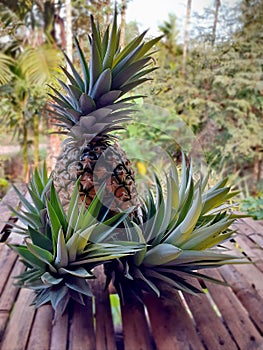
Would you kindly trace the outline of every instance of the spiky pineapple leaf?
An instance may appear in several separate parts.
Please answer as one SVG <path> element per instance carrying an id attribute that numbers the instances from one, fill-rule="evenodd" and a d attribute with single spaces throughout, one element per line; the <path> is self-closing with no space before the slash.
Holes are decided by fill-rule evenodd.
<path id="1" fill-rule="evenodd" d="M 202 214 L 204 214 L 208 212 L 212 209 L 216 207 L 220 203 L 224 202 L 224 201 L 226 197 L 229 192 L 230 188 L 228 187 L 224 188 L 219 188 L 213 191 L 206 193 L 203 194 L 202 199 L 203 205 Z"/>
<path id="2" fill-rule="evenodd" d="M 16 279 L 18 279 L 18 285 L 29 285 L 32 281 L 39 280 L 42 274 L 43 274 L 43 270 L 38 267 L 33 267 L 20 274 L 19 276 L 15 276 Z"/>
<path id="3" fill-rule="evenodd" d="M 121 61 L 131 52 L 140 45 L 147 32 L 147 30 L 146 30 L 137 36 L 129 43 L 118 53 L 114 59 L 113 66 L 113 68 Z"/>
<path id="4" fill-rule="evenodd" d="M 121 71 L 119 73 L 115 74 L 112 83 L 112 89 L 118 89 L 118 87 L 123 85 L 124 83 L 128 81 L 138 73 L 139 70 L 140 72 L 142 68 L 145 67 L 148 62 L 149 62 L 150 58 L 144 58 L 142 59 L 137 61 L 131 64 L 126 67 Z"/>
<path id="5" fill-rule="evenodd" d="M 217 243 L 219 235 L 227 229 L 234 221 L 227 218 L 223 218 L 223 219 L 211 225 L 206 225 L 208 226 L 198 228 L 191 233 L 190 238 L 184 241 L 180 248 L 188 250 L 190 249 L 197 250 L 201 250 L 209 248 Z M 219 240 L 225 240 L 228 235 L 222 234 Z M 232 235 L 232 231 L 230 231 L 229 234 Z"/>
<path id="6" fill-rule="evenodd" d="M 77 254 L 81 254 L 87 245 L 89 240 L 90 242 L 91 240 L 91 238 L 90 238 L 93 232 L 95 227 L 96 227 L 96 224 L 89 226 L 85 229 L 80 232 L 79 232 L 77 241 L 76 242 L 76 252 Z"/>
<path id="7" fill-rule="evenodd" d="M 121 94 L 121 90 L 111 90 L 101 95 L 98 100 L 98 105 L 101 106 L 105 106 L 113 104 L 120 96 Z"/>
<path id="8" fill-rule="evenodd" d="M 151 80 L 148 78 L 140 78 L 142 79 L 138 79 L 138 80 L 126 83 L 120 87 L 120 90 L 122 90 L 122 92 L 121 96 L 125 94 L 136 87 L 145 82 Z"/>
<path id="9" fill-rule="evenodd" d="M 73 276 L 86 279 L 87 278 L 92 278 L 95 276 L 84 268 L 84 267 L 81 266 L 73 269 L 63 267 L 59 268 L 59 272 L 62 273 L 66 273 Z M 70 265 L 73 266 L 73 264 Z"/>
<path id="10" fill-rule="evenodd" d="M 85 91 L 85 85 L 81 77 L 75 68 L 73 64 L 67 55 L 64 52 L 64 56 L 68 64 L 69 65 L 73 75 L 74 79 L 77 84 L 78 88 L 79 86 L 80 91 Z M 74 83 L 73 85 L 75 85 Z"/>
<path id="11" fill-rule="evenodd" d="M 149 288 L 151 290 L 159 297 L 161 296 L 161 293 L 157 286 L 151 281 L 151 279 L 146 278 L 142 272 L 138 269 L 135 269 L 134 277 L 137 279 L 142 280 Z"/>
<path id="12" fill-rule="evenodd" d="M 140 54 L 139 56 L 140 58 L 144 56 L 149 50 L 163 38 L 163 35 L 156 37 L 152 39 L 147 42 L 145 42 L 141 50 L 140 49 Z M 151 53 L 147 54 L 150 55 L 150 54 Z"/>
<path id="13" fill-rule="evenodd" d="M 103 69 L 102 61 L 102 57 L 100 56 L 100 52 L 98 46 L 98 45 L 95 41 L 90 38 L 91 56 L 90 55 L 89 71 L 90 81 L 88 94 L 91 95 L 92 89 L 100 74 Z"/>
<path id="14" fill-rule="evenodd" d="M 92 39 L 97 43 L 98 49 L 99 52 L 101 57 L 104 57 L 105 55 L 107 46 L 104 47 L 104 51 L 103 48 L 102 41 L 100 32 L 99 28 L 99 24 L 95 22 L 93 15 L 90 16 L 91 27 L 92 35 Z M 108 26 L 106 31 L 110 32 L 109 31 L 109 26 Z"/>
<path id="15" fill-rule="evenodd" d="M 98 242 L 107 241 L 110 237 L 113 232 L 119 225 L 121 223 L 134 211 L 134 207 L 133 207 L 128 210 L 124 212 L 121 212 L 108 219 L 102 223 L 95 226 L 93 231 L 90 236 L 90 241 L 96 243 L 94 242 Z"/>
<path id="16" fill-rule="evenodd" d="M 64 312 L 68 304 L 70 297 L 68 291 L 68 287 L 66 286 L 64 286 L 58 289 L 59 290 L 52 288 L 50 290 L 50 299 L 52 306 L 55 311 L 55 319 L 59 318 Z"/>
<path id="17" fill-rule="evenodd" d="M 110 68 L 108 68 L 101 72 L 101 73 L 95 83 L 90 94 L 93 99 L 97 99 L 103 95 L 104 94 L 110 91 L 112 82 L 112 76 Z"/>
<path id="18" fill-rule="evenodd" d="M 67 240 L 70 238 L 75 227 L 78 219 L 79 209 L 78 210 L 79 200 L 79 193 L 78 191 L 79 181 L 77 181 L 70 199 L 67 217 L 67 221 L 66 240 Z"/>
<path id="19" fill-rule="evenodd" d="M 38 211 L 40 211 L 44 208 L 44 204 L 43 200 L 41 200 L 40 196 L 34 192 L 31 188 L 28 188 L 28 191 L 32 200 L 32 201 L 34 204 L 34 205 Z"/>
<path id="20" fill-rule="evenodd" d="M 182 157 L 181 176 L 181 180 L 179 192 L 179 201 L 180 205 L 179 209 L 181 209 L 185 204 L 186 199 L 188 199 L 189 195 L 189 191 L 191 187 L 192 181 L 192 169 L 191 167 L 187 167 L 186 160 L 184 153 L 182 153 Z"/>
<path id="21" fill-rule="evenodd" d="M 73 107 L 70 100 L 66 95 L 64 95 L 58 91 L 58 90 L 51 86 L 49 86 L 53 91 L 55 94 L 56 95 L 50 94 L 48 93 L 49 96 L 60 106 L 64 108 L 70 108 L 74 109 L 74 105 Z M 54 106 L 56 106 L 55 104 Z"/>
<path id="22" fill-rule="evenodd" d="M 142 263 L 146 266 L 156 266 L 165 264 L 173 260 L 174 260 L 181 254 L 182 250 L 171 244 L 165 243 L 161 243 L 163 244 L 159 244 L 152 248 L 148 250 Z"/>
<path id="23" fill-rule="evenodd" d="M 175 280 L 175 278 L 168 277 L 166 274 L 160 273 L 156 270 L 152 269 L 148 269 L 147 272 L 147 277 L 150 277 L 163 283 L 163 282 L 178 290 L 181 290 L 187 293 L 194 295 L 201 293 L 201 289 L 199 289 L 193 286 L 178 276 Z"/>
<path id="24" fill-rule="evenodd" d="M 79 89 L 80 92 L 81 90 L 77 82 L 74 78 L 66 69 L 67 68 L 65 68 L 61 66 L 60 68 L 61 68 L 63 72 L 66 76 L 67 78 L 74 87 Z"/>
<path id="25" fill-rule="evenodd" d="M 128 52 L 126 56 L 117 64 L 115 66 L 112 71 L 112 75 L 114 79 L 119 73 L 120 73 L 124 70 L 122 69 L 127 69 L 128 66 L 135 62 L 138 57 L 138 54 L 143 46 L 143 43 L 133 49 L 132 51 Z"/>
<path id="26" fill-rule="evenodd" d="M 18 255 L 26 262 L 31 266 L 34 267 L 38 267 L 42 269 L 46 268 L 45 267 L 45 264 L 43 260 L 41 260 L 34 254 L 29 250 L 27 246 L 19 245 L 9 245 L 11 249 L 12 249 L 17 252 Z"/>
<path id="27" fill-rule="evenodd" d="M 74 278 L 74 276 L 73 275 L 70 279 L 65 282 L 66 286 L 71 289 L 77 292 L 87 296 L 92 297 L 93 295 L 90 289 L 88 282 L 83 278 Z"/>
<path id="28" fill-rule="evenodd" d="M 13 188 L 18 196 L 24 208 L 26 208 L 29 212 L 36 213 L 37 213 L 37 210 L 36 209 L 27 199 L 18 189 L 14 184 L 13 187 Z"/>
<path id="29" fill-rule="evenodd" d="M 40 232 L 29 226 L 28 229 L 29 234 L 32 241 L 34 245 L 36 245 L 43 249 L 47 250 L 51 252 L 52 250 L 52 243 L 50 239 L 45 235 Z"/>
<path id="30" fill-rule="evenodd" d="M 109 39 L 107 44 L 107 48 L 103 59 L 103 69 L 110 68 L 112 67 L 113 63 L 114 56 L 116 51 L 117 51 L 119 40 L 119 35 L 117 27 L 117 11 L 115 11 L 114 14 L 113 20 L 112 27 L 109 33 Z"/>
<path id="31" fill-rule="evenodd" d="M 81 110 L 84 115 L 86 115 L 90 113 L 95 109 L 96 105 L 94 99 L 92 97 L 85 93 L 82 93 L 79 99 L 79 103 Z"/>
<path id="32" fill-rule="evenodd" d="M 87 93 L 88 91 L 89 84 L 90 80 L 89 73 L 89 69 L 83 52 L 76 37 L 74 37 L 74 43 L 77 50 L 77 51 L 81 65 L 84 81 L 84 90 L 83 92 Z M 92 35 L 96 35 L 95 34 L 94 30 L 92 30 L 94 34 Z"/>
<path id="33" fill-rule="evenodd" d="M 20 211 L 8 205 L 8 207 L 16 216 L 26 227 L 29 225 L 33 227 L 40 227 L 41 225 L 41 221 L 38 215 L 36 214 L 31 214 L 30 212 L 26 212 L 21 210 Z"/>
<path id="34" fill-rule="evenodd" d="M 54 184 L 52 181 L 50 188 L 50 201 L 55 212 L 61 225 L 64 232 L 66 232 L 66 229 L 68 224 L 66 214 L 58 195 L 57 190 L 56 192 Z"/>
<path id="35" fill-rule="evenodd" d="M 29 242 L 30 241 L 26 241 L 26 245 L 29 251 L 34 255 L 40 260 L 44 262 L 46 264 L 50 266 L 53 261 L 53 254 L 49 252 L 49 251 L 42 248 Z"/>
<path id="36" fill-rule="evenodd" d="M 62 267 L 67 266 L 69 262 L 68 251 L 66 244 L 63 229 L 62 231 L 62 227 L 59 231 L 57 243 L 56 255 L 55 262 L 55 266 L 59 268 Z"/>
<path id="37" fill-rule="evenodd" d="M 41 176 L 41 170 L 38 168 L 35 169 L 31 178 L 30 185 L 35 189 L 39 196 L 43 193 L 45 186 L 48 182 L 48 180 L 45 168 L 45 161 L 42 166 L 42 170 L 43 176 Z"/>
<path id="38" fill-rule="evenodd" d="M 178 267 L 177 269 L 173 269 L 165 267 L 160 267 L 159 266 L 158 271 L 161 272 L 171 275 L 179 276 L 183 278 L 187 276 L 194 277 L 194 278 L 202 280 L 207 281 L 221 285 L 228 286 L 228 283 L 224 281 L 208 276 L 202 273 L 199 273 L 195 271 L 193 271 L 189 268 L 184 268 Z"/>
<path id="39" fill-rule="evenodd" d="M 50 300 L 50 288 L 46 288 L 48 289 L 43 289 L 37 293 L 32 304 L 35 305 L 36 308 L 38 308 L 43 305 L 49 302 Z"/>
<path id="40" fill-rule="evenodd" d="M 79 110 L 78 100 L 77 100 L 75 95 L 67 84 L 65 84 L 62 80 L 58 79 L 57 79 L 60 84 L 67 94 L 67 96 L 64 96 L 64 97 L 75 110 Z"/>
<path id="41" fill-rule="evenodd" d="M 56 255 L 57 242 L 58 240 L 58 235 L 62 225 L 61 224 L 61 223 L 55 209 L 50 201 L 51 200 L 46 199 L 46 202 L 49 219 L 50 220 L 50 224 L 52 235 L 53 250 Z"/>
<path id="42" fill-rule="evenodd" d="M 42 282 L 46 285 L 52 286 L 53 285 L 57 285 L 63 281 L 63 278 L 62 277 L 58 278 L 56 278 L 49 273 L 50 272 L 45 272 L 41 277 Z"/>
<path id="43" fill-rule="evenodd" d="M 90 226 L 97 222 L 97 219 L 99 214 L 102 207 L 103 197 L 104 190 L 105 188 L 105 184 L 98 189 L 98 190 L 89 207 L 84 216 L 81 227 L 82 229 L 86 227 Z"/>
<path id="44" fill-rule="evenodd" d="M 182 250 L 182 253 L 178 256 L 176 260 L 168 263 L 166 264 L 169 265 L 174 266 L 178 265 L 185 266 L 196 266 L 201 264 L 201 263 L 205 264 L 212 265 L 215 263 L 222 263 L 225 261 L 236 260 L 237 258 L 238 257 L 228 254 L 227 254 L 217 251 L 210 249 L 208 249 L 204 251 L 194 250 Z"/>
<path id="45" fill-rule="evenodd" d="M 195 195 L 193 199 L 193 202 L 189 210 L 185 216 L 182 222 L 170 233 L 169 234 L 165 240 L 166 243 L 170 243 L 180 245 L 184 240 L 188 238 L 190 234 L 193 230 L 201 213 L 202 208 L 201 195 L 201 191 L 198 189 L 195 193 Z"/>

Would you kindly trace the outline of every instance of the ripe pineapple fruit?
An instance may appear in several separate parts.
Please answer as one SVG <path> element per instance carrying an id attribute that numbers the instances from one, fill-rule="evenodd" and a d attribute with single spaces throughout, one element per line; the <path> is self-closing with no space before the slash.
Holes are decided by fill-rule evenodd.
<path id="1" fill-rule="evenodd" d="M 131 119 L 131 102 L 135 97 L 130 96 L 123 99 L 123 95 L 138 85 L 148 80 L 145 76 L 156 68 L 151 66 L 152 60 L 150 50 L 158 41 L 160 37 L 144 42 L 143 41 L 146 31 L 131 41 L 128 45 L 121 49 L 119 45 L 119 39 L 120 33 L 117 27 L 117 14 L 115 10 L 112 26 L 107 28 L 103 36 L 100 32 L 99 28 L 91 15 L 91 36 L 89 36 L 90 50 L 90 60 L 89 65 L 85 59 L 84 54 L 76 38 L 75 44 L 82 70 L 82 78 L 66 55 L 66 60 L 71 68 L 72 74 L 63 68 L 66 77 L 70 83 L 59 81 L 66 93 L 65 95 L 53 88 L 55 95 L 51 95 L 55 103 L 52 105 L 59 125 L 67 136 L 64 142 L 54 170 L 54 182 L 64 205 L 68 203 L 77 178 L 81 178 L 79 188 L 81 199 L 85 199 L 88 207 L 102 183 L 106 183 L 106 187 L 104 199 L 104 204 L 114 212 L 132 207 L 138 207 L 139 203 L 132 166 L 124 151 L 120 147 L 111 132 L 123 128 L 123 123 Z"/>

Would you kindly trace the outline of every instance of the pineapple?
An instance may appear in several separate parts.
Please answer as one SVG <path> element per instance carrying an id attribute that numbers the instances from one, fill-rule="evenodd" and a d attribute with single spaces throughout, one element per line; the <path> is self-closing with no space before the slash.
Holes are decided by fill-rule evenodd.
<path id="1" fill-rule="evenodd" d="M 51 177 L 48 177 L 45 167 L 39 170 L 35 170 L 28 185 L 29 199 L 25 198 L 15 187 L 15 189 L 23 205 L 23 209 L 18 211 L 13 207 L 13 211 L 24 225 L 14 223 L 12 231 L 20 234 L 25 238 L 20 244 L 8 244 L 19 256 L 27 269 L 16 277 L 18 286 L 34 290 L 35 296 L 33 304 L 37 307 L 50 302 L 55 312 L 55 319 L 61 316 L 66 309 L 71 299 L 84 305 L 86 298 L 92 297 L 89 280 L 95 278 L 93 270 L 96 266 L 127 255 L 132 254 L 141 249 L 141 244 L 124 241 L 107 242 L 113 235 L 118 225 L 129 215 L 129 211 L 119 213 L 107 220 L 103 219 L 99 222 L 97 218 L 102 206 L 100 199 L 104 189 L 103 187 L 98 191 L 90 206 L 86 210 L 84 201 L 79 209 L 78 206 L 79 198 L 78 181 L 75 185 L 69 204 L 68 213 L 64 211 L 62 204 L 56 191 Z"/>
<path id="2" fill-rule="evenodd" d="M 79 188 L 81 198 L 89 206 L 100 186 L 106 182 L 106 187 L 104 199 L 104 205 L 114 212 L 125 210 L 130 207 L 138 208 L 139 202 L 134 176 L 134 172 L 130 161 L 119 145 L 116 138 L 111 132 L 123 128 L 123 124 L 131 119 L 132 105 L 131 101 L 136 97 L 122 97 L 140 84 L 148 80 L 145 76 L 157 67 L 151 66 L 152 60 L 150 50 L 158 41 L 160 37 L 144 42 L 143 41 L 146 31 L 138 36 L 122 49 L 118 46 L 120 33 L 117 27 L 117 15 L 116 10 L 111 28 L 109 25 L 103 36 L 91 15 L 91 27 L 92 33 L 89 37 L 90 49 L 90 60 L 88 64 L 77 40 L 75 38 L 75 44 L 82 70 L 82 77 L 66 55 L 66 59 L 73 74 L 62 68 L 69 83 L 59 81 L 66 93 L 65 95 L 53 88 L 54 95 L 50 95 L 56 103 L 52 104 L 59 125 L 67 136 L 64 142 L 54 170 L 54 183 L 65 206 L 69 201 L 76 181 L 80 177 Z"/>
<path id="3" fill-rule="evenodd" d="M 143 225 L 131 221 L 128 217 L 125 222 L 125 227 L 130 240 L 139 242 L 145 246 L 132 256 L 116 259 L 109 264 L 105 265 L 105 272 L 107 276 L 107 283 L 112 282 L 123 303 L 131 298 L 136 298 L 143 302 L 146 291 L 159 296 L 168 287 L 194 294 L 202 292 L 191 283 L 192 279 L 205 280 L 222 284 L 222 282 L 206 276 L 202 269 L 215 268 L 225 264 L 244 263 L 244 260 L 229 254 L 222 244 L 233 235 L 234 231 L 230 228 L 237 216 L 229 211 L 231 207 L 229 200 L 237 193 L 226 186 L 227 179 L 224 179 L 206 191 L 208 177 L 195 180 L 191 163 L 187 163 L 184 154 L 182 160 L 181 176 L 180 177 L 174 160 L 170 157 L 170 169 L 162 182 L 156 174 L 154 178 L 155 188 L 150 188 L 142 206 L 143 218 Z"/>

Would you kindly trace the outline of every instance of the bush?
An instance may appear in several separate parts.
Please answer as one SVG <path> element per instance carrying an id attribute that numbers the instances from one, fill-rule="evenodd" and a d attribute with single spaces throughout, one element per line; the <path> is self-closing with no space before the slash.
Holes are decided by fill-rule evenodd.
<path id="1" fill-rule="evenodd" d="M 0 198 L 3 198 L 5 194 L 6 194 L 9 187 L 9 183 L 6 179 L 2 178 L 0 178 Z"/>
<path id="2" fill-rule="evenodd" d="M 241 210 L 248 214 L 256 220 L 263 220 L 263 195 L 262 193 L 255 197 L 250 196 L 243 200 L 241 206 Z"/>

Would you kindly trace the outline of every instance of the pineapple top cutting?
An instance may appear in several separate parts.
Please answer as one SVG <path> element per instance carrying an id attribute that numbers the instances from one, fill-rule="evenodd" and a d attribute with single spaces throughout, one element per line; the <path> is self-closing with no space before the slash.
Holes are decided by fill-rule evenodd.
<path id="1" fill-rule="evenodd" d="M 90 204 L 100 186 L 105 183 L 104 204 L 114 212 L 132 207 L 139 207 L 139 201 L 134 178 L 134 173 L 131 163 L 111 132 L 123 128 L 123 124 L 131 119 L 133 96 L 122 97 L 140 84 L 148 80 L 146 76 L 156 68 L 153 64 L 151 48 L 162 38 L 158 37 L 148 41 L 144 41 L 146 31 L 136 37 L 122 49 L 119 44 L 120 31 L 117 27 L 117 12 L 115 11 L 112 23 L 102 35 L 99 28 L 91 15 L 91 35 L 89 36 L 90 58 L 88 63 L 77 39 L 75 39 L 75 47 L 80 62 L 82 73 L 78 72 L 69 58 L 65 55 L 72 72 L 62 68 L 67 82 L 59 81 L 66 94 L 60 92 L 53 88 L 54 94 L 52 107 L 59 126 L 67 137 L 63 144 L 54 172 L 54 183 L 65 206 L 69 202 L 76 180 L 80 178 L 80 193 L 81 199 L 86 201 L 86 206 Z"/>

